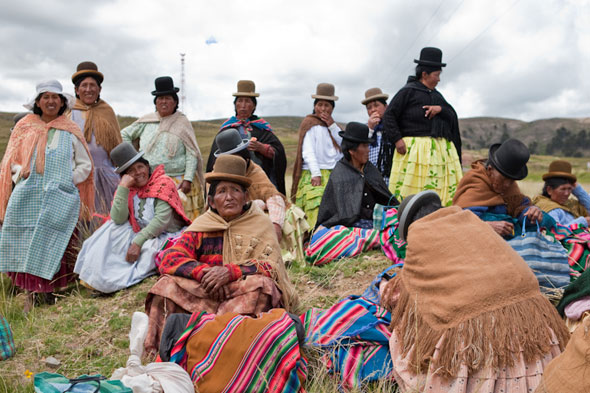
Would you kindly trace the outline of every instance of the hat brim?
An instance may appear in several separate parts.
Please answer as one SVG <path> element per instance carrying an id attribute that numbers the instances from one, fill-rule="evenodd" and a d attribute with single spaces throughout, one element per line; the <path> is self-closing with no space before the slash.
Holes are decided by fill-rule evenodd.
<path id="1" fill-rule="evenodd" d="M 434 67 L 446 67 L 446 63 L 436 62 L 424 60 L 414 59 L 415 60 L 413 61 L 419 65 Z"/>
<path id="2" fill-rule="evenodd" d="M 247 189 L 251 185 L 252 181 L 248 178 L 244 176 L 230 174 L 222 173 L 217 173 L 211 172 L 205 174 L 205 178 L 206 182 L 210 183 L 214 181 L 226 181 L 236 183 L 245 186 Z"/>
<path id="3" fill-rule="evenodd" d="M 178 93 L 180 89 L 178 87 L 174 87 L 174 89 L 173 90 L 159 91 L 155 90 L 151 92 L 151 94 L 157 97 L 158 96 L 170 95 Z"/>
<path id="4" fill-rule="evenodd" d="M 41 92 L 34 98 L 27 103 L 23 104 L 23 107 L 29 110 L 29 111 L 33 111 L 34 106 L 36 98 L 41 94 L 47 92 L 52 92 L 64 97 L 66 101 L 66 104 L 68 109 L 72 109 L 75 104 L 76 100 L 76 98 L 72 95 L 68 93 L 61 92 L 55 92 L 50 90 L 46 90 L 46 91 Z"/>
<path id="5" fill-rule="evenodd" d="M 544 181 L 551 178 L 564 178 L 573 181 L 574 183 L 577 181 L 577 177 L 571 173 L 565 172 L 547 172 L 549 173 L 545 173 L 542 177 L 543 181 Z"/>
<path id="6" fill-rule="evenodd" d="M 124 164 L 119 167 L 116 168 L 115 171 L 118 174 L 120 174 L 130 167 L 133 164 L 140 158 L 144 155 L 144 151 L 140 151 L 133 157 Z"/>
<path id="7" fill-rule="evenodd" d="M 75 84 L 77 79 L 87 76 L 94 76 L 98 77 L 99 81 L 99 84 L 103 82 L 104 78 L 104 75 L 100 72 L 96 70 L 80 70 L 73 74 L 71 78 L 73 84 L 74 83 Z"/>
<path id="8" fill-rule="evenodd" d="M 249 92 L 234 92 L 232 95 L 232 96 L 237 97 L 259 97 L 260 95 L 259 93 Z"/>
<path id="9" fill-rule="evenodd" d="M 495 169 L 499 171 L 503 176 L 513 180 L 521 180 L 525 178 L 528 174 L 528 169 L 526 165 L 522 168 L 521 168 L 519 172 L 515 174 L 511 174 L 505 171 L 501 166 L 497 160 L 495 154 L 497 150 L 501 145 L 501 143 L 497 143 L 490 146 L 489 153 L 489 159 L 492 163 L 494 165 Z"/>
<path id="10" fill-rule="evenodd" d="M 341 131 L 338 133 L 340 137 L 349 141 L 360 143 L 373 143 L 375 140 L 375 138 L 369 138 L 365 139 L 361 138 L 357 138 L 353 136 L 346 135 L 345 132 L 346 131 Z"/>
<path id="11" fill-rule="evenodd" d="M 338 97 L 336 96 L 330 96 L 316 95 L 314 94 L 310 96 L 314 99 L 317 99 L 331 101 L 337 101 L 338 99 Z"/>
<path id="12" fill-rule="evenodd" d="M 221 152 L 220 149 L 219 149 L 214 152 L 214 157 L 218 157 L 222 155 L 227 155 L 236 153 L 247 148 L 251 140 L 247 139 L 242 139 L 242 143 L 238 145 L 234 148 L 230 150 L 225 152 Z"/>
<path id="13" fill-rule="evenodd" d="M 387 94 L 379 94 L 372 96 L 368 97 L 361 101 L 361 104 L 364 105 L 368 104 L 368 103 L 379 99 L 383 99 L 387 100 L 389 97 L 389 95 Z"/>
<path id="14" fill-rule="evenodd" d="M 398 217 L 399 223 L 398 230 L 402 240 L 407 241 L 408 228 L 412 222 L 409 221 L 421 207 L 428 203 L 434 202 L 435 203 L 442 204 L 439 196 L 434 190 L 426 190 L 414 195 L 409 196 L 405 198 L 400 205 L 398 211 Z"/>

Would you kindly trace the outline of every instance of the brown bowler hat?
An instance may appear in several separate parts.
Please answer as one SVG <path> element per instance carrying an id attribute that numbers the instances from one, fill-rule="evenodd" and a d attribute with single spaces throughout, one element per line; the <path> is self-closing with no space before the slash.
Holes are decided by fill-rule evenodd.
<path id="1" fill-rule="evenodd" d="M 75 85 L 78 80 L 88 76 L 92 76 L 96 78 L 100 84 L 104 81 L 104 77 L 102 73 L 98 71 L 97 65 L 93 62 L 89 61 L 85 61 L 80 63 L 77 67 L 77 71 L 72 75 L 72 81 Z"/>
<path id="2" fill-rule="evenodd" d="M 251 185 L 251 180 L 246 176 L 246 161 L 241 157 L 233 155 L 222 155 L 217 158 L 213 167 L 213 171 L 205 174 L 205 178 L 208 183 L 215 181 L 226 181 L 236 183 L 248 187 Z"/>
<path id="3" fill-rule="evenodd" d="M 389 96 L 388 94 L 383 93 L 381 89 L 376 87 L 375 88 L 371 88 L 366 91 L 365 94 L 365 99 L 360 102 L 364 105 L 366 105 L 370 102 L 378 99 L 382 99 L 387 100 Z"/>
<path id="4" fill-rule="evenodd" d="M 249 80 L 239 80 L 237 84 L 237 89 L 238 91 L 232 94 L 233 96 L 238 97 L 244 96 L 245 97 L 259 97 L 259 94 L 255 92 L 255 84 L 253 81 Z"/>
<path id="5" fill-rule="evenodd" d="M 318 83 L 316 90 L 316 94 L 310 96 L 314 99 L 318 99 L 332 101 L 337 101 L 338 97 L 334 95 L 335 93 L 335 88 L 333 84 L 327 83 L 320 83 L 319 85 Z"/>
<path id="6" fill-rule="evenodd" d="M 544 181 L 550 178 L 564 178 L 570 180 L 575 183 L 577 181 L 577 177 L 572 173 L 572 168 L 571 164 L 567 161 L 561 160 L 558 160 L 551 162 L 549 166 L 548 173 L 546 173 L 541 177 Z"/>

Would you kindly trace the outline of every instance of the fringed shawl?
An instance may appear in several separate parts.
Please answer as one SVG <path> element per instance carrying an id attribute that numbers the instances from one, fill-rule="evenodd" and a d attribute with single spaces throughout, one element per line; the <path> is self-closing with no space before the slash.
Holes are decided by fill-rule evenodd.
<path id="1" fill-rule="evenodd" d="M 72 110 L 78 110 L 86 112 L 86 118 L 84 126 L 83 134 L 87 142 L 90 143 L 92 139 L 92 134 L 94 134 L 97 144 L 101 146 L 109 155 L 112 149 L 122 142 L 119 124 L 112 108 L 106 102 L 101 99 L 93 105 L 85 105 L 80 99 L 76 99 L 76 102 Z"/>
<path id="2" fill-rule="evenodd" d="M 31 170 L 31 160 L 34 152 L 37 151 L 35 169 L 37 173 L 43 174 L 45 165 L 45 153 L 49 130 L 53 128 L 71 133 L 83 144 L 90 159 L 91 157 L 85 140 L 78 126 L 63 115 L 46 124 L 37 114 L 29 114 L 19 121 L 12 132 L 8 145 L 0 166 L 0 220 L 4 220 L 6 209 L 12 190 L 12 165 L 18 165 L 22 167 L 20 177 L 27 178 Z M 89 219 L 94 211 L 94 182 L 93 177 L 94 165 L 87 179 L 77 185 L 80 195 L 80 219 Z"/>
<path id="3" fill-rule="evenodd" d="M 443 208 L 411 224 L 408 236 L 408 245 L 404 268 L 388 285 L 384 300 L 392 312 L 391 326 L 402 340 L 403 357 L 415 350 L 414 366 L 418 372 L 426 373 L 429 366 L 446 378 L 456 377 L 462 364 L 471 372 L 487 368 L 513 367 L 514 361 L 522 353 L 526 362 L 538 360 L 551 350 L 551 329 L 557 337 L 562 351 L 568 340 L 569 334 L 557 311 L 541 293 L 533 272 L 519 255 L 485 223 L 472 213 L 457 207 Z M 440 359 L 432 359 L 436 347 L 440 350 Z"/>
<path id="4" fill-rule="evenodd" d="M 281 251 L 270 219 L 253 203 L 250 208 L 239 217 L 228 222 L 211 210 L 198 217 L 186 230 L 197 232 L 207 232 L 224 231 L 223 242 L 223 263 L 231 263 L 239 265 L 248 265 L 253 260 L 264 261 L 272 266 L 271 277 L 275 282 L 282 293 L 282 303 L 286 309 L 292 311 L 296 307 L 297 296 L 290 282 L 281 256 Z"/>
<path id="5" fill-rule="evenodd" d="M 573 199 L 569 199 L 564 206 L 542 195 L 537 195 L 533 200 L 533 204 L 539 207 L 543 211 L 548 213 L 555 209 L 561 209 L 571 214 L 576 218 L 581 217 L 585 217 L 589 214 L 586 209 L 579 201 Z"/>

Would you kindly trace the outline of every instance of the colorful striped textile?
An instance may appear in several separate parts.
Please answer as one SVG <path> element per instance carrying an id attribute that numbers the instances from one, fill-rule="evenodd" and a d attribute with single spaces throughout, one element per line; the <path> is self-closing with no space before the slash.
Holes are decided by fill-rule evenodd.
<path id="1" fill-rule="evenodd" d="M 392 363 L 389 350 L 389 339 L 391 334 L 388 329 L 391 319 L 390 313 L 384 308 L 360 296 L 349 296 L 326 310 L 312 308 L 301 316 L 306 332 L 306 345 L 322 349 L 325 353 L 325 362 L 329 372 L 338 374 L 342 388 L 359 388 L 364 383 L 384 379 L 393 379 L 392 370 Z"/>
<path id="2" fill-rule="evenodd" d="M 379 246 L 379 234 L 378 230 L 372 229 L 364 229 L 339 225 L 329 228 L 320 225 L 313 234 L 309 244 L 305 249 L 306 261 L 311 264 L 316 265 L 322 265 L 344 257 L 352 257 Z"/>
<path id="3" fill-rule="evenodd" d="M 380 233 L 379 240 L 383 251 L 386 256 L 395 263 L 403 263 L 405 258 L 406 248 L 406 242 L 401 239 L 398 230 L 398 225 L 397 208 L 393 207 L 389 208 L 380 207 L 378 210 L 377 205 L 374 212 L 374 222 L 380 222 L 381 231 Z M 376 217 L 379 213 L 380 211 L 383 217 Z"/>
<path id="4" fill-rule="evenodd" d="M 187 328 L 171 351 L 171 362 L 176 362 L 187 370 L 195 386 L 195 390 L 201 393 L 214 392 L 292 392 L 303 391 L 303 383 L 307 376 L 307 365 L 305 359 L 301 356 L 295 323 L 284 309 L 274 309 L 266 313 L 261 313 L 255 318 L 235 313 L 228 313 L 218 316 L 202 312 L 193 314 L 187 324 Z"/>
<path id="5" fill-rule="evenodd" d="M 572 281 L 579 277 L 590 265 L 590 233 L 588 229 L 575 224 L 568 226 L 557 224 L 551 229 L 551 234 L 558 240 L 567 251 L 568 255 L 568 261 L 570 268 L 570 277 Z"/>
<path id="6" fill-rule="evenodd" d="M 5 360 L 9 358 L 14 355 L 16 350 L 12 332 L 7 320 L 0 314 L 0 360 Z"/>

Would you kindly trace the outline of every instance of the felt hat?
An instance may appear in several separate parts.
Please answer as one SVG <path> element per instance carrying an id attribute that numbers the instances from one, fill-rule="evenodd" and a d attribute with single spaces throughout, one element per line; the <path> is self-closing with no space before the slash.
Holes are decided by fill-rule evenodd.
<path id="1" fill-rule="evenodd" d="M 46 92 L 56 93 L 65 98 L 68 108 L 72 108 L 75 103 L 75 98 L 70 94 L 63 92 L 63 88 L 60 82 L 56 80 L 48 80 L 38 83 L 36 86 L 36 93 L 35 98 L 31 100 L 27 103 L 22 105 L 27 109 L 32 111 L 36 100 L 40 95 Z"/>
<path id="2" fill-rule="evenodd" d="M 80 62 L 77 67 L 77 71 L 72 75 L 71 79 L 74 84 L 76 84 L 78 80 L 82 79 L 88 76 L 91 76 L 96 78 L 99 84 L 103 83 L 104 78 L 103 73 L 99 72 L 97 66 L 94 62 L 88 61 Z"/>
<path id="3" fill-rule="evenodd" d="M 374 138 L 369 137 L 369 129 L 367 125 L 362 123 L 356 122 L 349 122 L 346 126 L 345 130 L 338 133 L 343 139 L 359 143 L 374 143 Z"/>
<path id="4" fill-rule="evenodd" d="M 132 144 L 128 142 L 122 142 L 113 149 L 110 154 L 111 159 L 116 168 L 115 171 L 116 173 L 120 174 L 130 167 L 134 163 L 144 155 L 144 152 L 137 152 Z"/>
<path id="5" fill-rule="evenodd" d="M 249 144 L 250 140 L 246 138 L 247 139 L 242 139 L 239 131 L 233 128 L 229 128 L 220 132 L 219 132 L 215 138 L 215 142 L 218 148 L 214 153 L 215 158 L 221 156 L 219 155 L 232 154 L 238 152 L 246 148 Z"/>
<path id="6" fill-rule="evenodd" d="M 401 203 L 398 209 L 398 217 L 399 223 L 398 230 L 402 240 L 406 241 L 409 227 L 412 224 L 414 216 L 422 206 L 431 203 L 441 205 L 441 201 L 439 196 L 434 190 L 426 190 L 415 194 L 407 196 Z"/>
<path id="7" fill-rule="evenodd" d="M 378 99 L 382 99 L 387 100 L 389 96 L 388 94 L 384 94 L 380 88 L 374 87 L 376 88 L 371 88 L 365 91 L 365 99 L 360 102 L 364 105 L 367 105 L 368 103 Z"/>
<path id="8" fill-rule="evenodd" d="M 152 91 L 151 94 L 155 96 L 173 95 L 179 92 L 179 88 L 174 86 L 173 79 L 169 76 L 163 76 L 155 79 L 155 86 L 156 90 Z"/>
<path id="9" fill-rule="evenodd" d="M 205 178 L 208 183 L 215 181 L 226 181 L 236 183 L 248 187 L 251 185 L 251 180 L 246 175 L 246 161 L 241 157 L 227 154 L 229 155 L 222 155 L 217 158 L 213 167 L 213 171 L 205 174 Z"/>
<path id="10" fill-rule="evenodd" d="M 337 101 L 338 97 L 334 95 L 335 93 L 335 88 L 333 84 L 327 83 L 319 83 L 316 88 L 316 94 L 312 94 L 311 97 L 314 99 L 326 100 L 331 101 Z"/>
<path id="11" fill-rule="evenodd" d="M 489 150 L 489 160 L 495 168 L 505 177 L 515 180 L 522 180 L 528 175 L 528 169 L 526 165 L 530 157 L 530 153 L 526 145 L 518 139 L 508 139 L 502 143 L 492 144 Z"/>
<path id="12" fill-rule="evenodd" d="M 570 180 L 575 183 L 577 181 L 577 177 L 572 173 L 572 168 L 571 164 L 567 161 L 563 160 L 558 160 L 551 162 L 549 166 L 548 173 L 543 174 L 542 178 L 544 181 L 550 178 L 564 178 Z"/>
<path id="13" fill-rule="evenodd" d="M 446 63 L 441 63 L 442 57 L 442 52 L 439 48 L 431 47 L 426 47 L 421 50 L 419 59 L 415 59 L 414 62 L 422 66 L 433 67 L 438 68 L 445 67 Z"/>
<path id="14" fill-rule="evenodd" d="M 249 80 L 239 80 L 237 84 L 237 92 L 231 94 L 235 97 L 259 97 L 259 93 L 255 93 L 255 84 L 253 81 Z"/>

